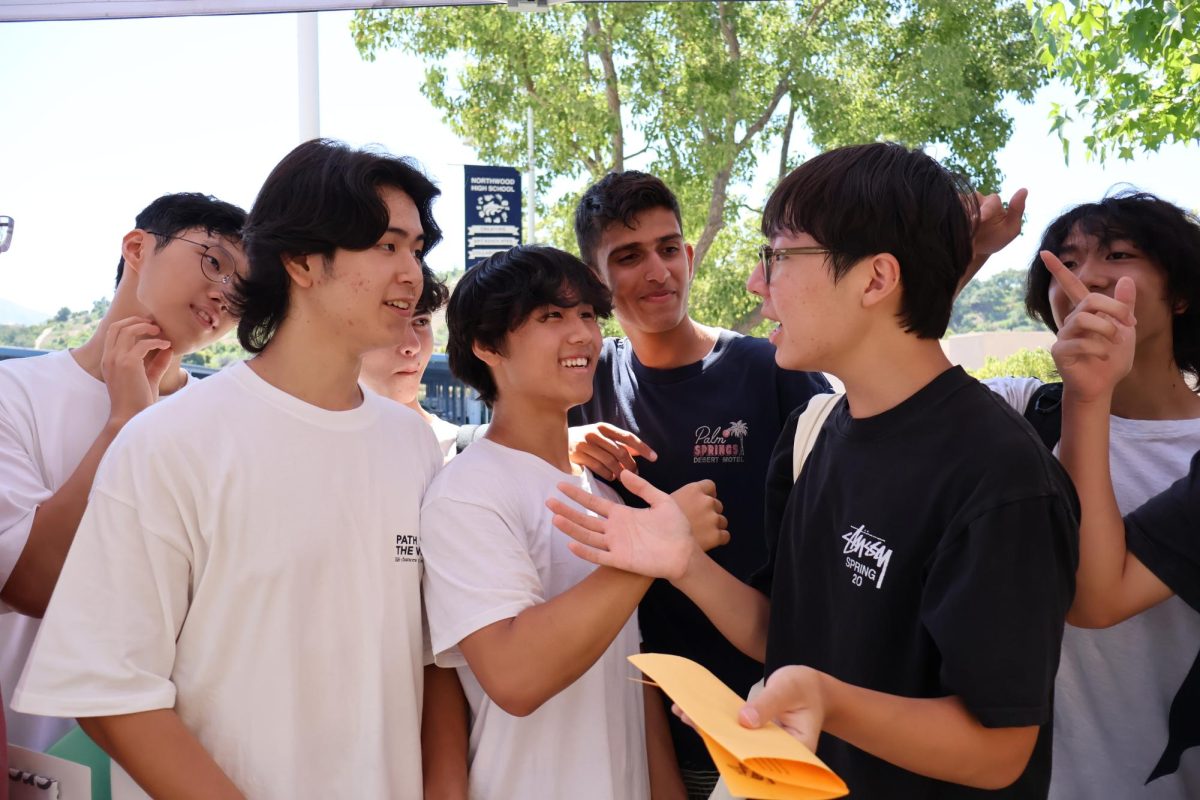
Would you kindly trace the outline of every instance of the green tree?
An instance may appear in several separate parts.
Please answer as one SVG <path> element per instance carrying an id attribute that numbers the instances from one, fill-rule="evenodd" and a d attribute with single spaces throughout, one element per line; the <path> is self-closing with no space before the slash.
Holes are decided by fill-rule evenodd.
<path id="1" fill-rule="evenodd" d="M 1050 352 L 1042 347 L 1034 349 L 1022 349 L 1003 359 L 992 356 L 987 357 L 983 366 L 977 370 L 971 371 L 972 375 L 978 379 L 1001 377 L 1032 377 L 1047 382 L 1060 380 Z"/>
<path id="2" fill-rule="evenodd" d="M 1042 63 L 1075 89 L 1080 98 L 1072 110 L 1056 104 L 1052 110 L 1053 130 L 1059 134 L 1066 158 L 1071 148 L 1063 127 L 1075 117 L 1086 121 L 1090 132 L 1081 140 L 1088 155 L 1103 159 L 1114 153 L 1123 159 L 1131 159 L 1136 148 L 1154 151 L 1167 142 L 1200 142 L 1200 3 L 1195 0 L 1083 0 L 1076 2 L 1030 0 Z"/>
<path id="3" fill-rule="evenodd" d="M 718 246 L 727 225 L 751 231 L 755 210 L 746 208 L 744 193 L 765 150 L 780 147 L 779 175 L 790 169 L 796 130 L 803 125 L 818 149 L 884 138 L 915 146 L 935 146 L 946 162 L 988 188 L 1000 179 L 994 156 L 1010 135 L 1011 121 L 999 104 L 1009 92 L 1028 102 L 1045 75 L 1036 62 L 1027 9 L 1016 0 L 803 0 L 802 2 L 719 2 L 572 4 L 538 14 L 511 13 L 500 6 L 359 11 L 351 24 L 355 43 L 365 59 L 393 47 L 427 59 L 423 91 L 458 136 L 473 144 L 487 162 L 524 164 L 526 109 L 533 108 L 538 132 L 534 151 L 542 197 L 559 178 L 572 178 L 577 189 L 640 155 L 680 196 L 687 239 L 695 243 L 698 269 L 697 292 L 722 309 L 745 304 L 741 277 L 752 262 L 757 237 L 737 230 Z M 574 249 L 569 219 L 577 194 L 569 192 L 539 208 L 550 242 Z"/>
<path id="4" fill-rule="evenodd" d="M 958 297 L 954 305 L 949 328 L 956 334 L 989 331 L 1020 330 L 1042 330 L 1043 326 L 1029 317 L 1024 306 L 1024 299 L 1026 271 L 1017 269 L 997 273 L 986 279 L 970 281 Z"/>
<path id="5" fill-rule="evenodd" d="M 53 318 L 54 321 L 60 323 L 65 322 L 69 319 L 71 312 L 69 308 L 64 306 L 65 307 L 60 308 Z"/>

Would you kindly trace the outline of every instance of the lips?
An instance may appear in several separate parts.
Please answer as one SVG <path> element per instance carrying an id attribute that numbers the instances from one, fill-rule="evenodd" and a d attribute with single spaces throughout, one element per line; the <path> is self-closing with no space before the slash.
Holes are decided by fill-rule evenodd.
<path id="1" fill-rule="evenodd" d="M 213 309 L 205 307 L 193 305 L 191 308 L 195 317 L 198 319 L 203 326 L 211 330 L 216 329 L 219 323 L 220 313 Z"/>
<path id="2" fill-rule="evenodd" d="M 570 369 L 585 369 L 591 364 L 591 357 L 579 356 L 560 359 L 559 362 L 560 366 Z"/>
<path id="3" fill-rule="evenodd" d="M 669 290 L 662 290 L 647 294 L 642 296 L 642 300 L 652 303 L 661 303 L 666 302 L 672 299 L 676 296 L 676 292 Z"/>

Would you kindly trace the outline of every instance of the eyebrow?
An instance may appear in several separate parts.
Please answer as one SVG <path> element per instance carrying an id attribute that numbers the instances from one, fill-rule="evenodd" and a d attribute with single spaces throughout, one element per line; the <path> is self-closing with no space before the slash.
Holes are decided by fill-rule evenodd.
<path id="1" fill-rule="evenodd" d="M 406 237 L 410 235 L 405 229 L 393 226 L 389 226 L 384 233 L 392 233 L 402 237 Z M 415 240 L 423 242 L 426 238 L 423 232 L 415 236 Z"/>
<path id="2" fill-rule="evenodd" d="M 654 240 L 654 244 L 660 244 L 675 240 L 683 240 L 682 233 L 672 233 L 658 238 Z M 612 253 L 616 253 L 639 248 L 643 242 L 631 242 L 613 249 Z"/>

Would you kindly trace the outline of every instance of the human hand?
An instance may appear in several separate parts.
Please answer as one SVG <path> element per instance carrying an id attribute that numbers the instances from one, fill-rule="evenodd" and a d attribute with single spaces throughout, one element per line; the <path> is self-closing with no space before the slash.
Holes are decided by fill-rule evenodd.
<path id="1" fill-rule="evenodd" d="M 685 575 L 697 548 L 687 516 L 671 497 L 629 470 L 620 472 L 620 479 L 627 489 L 647 502 L 649 508 L 635 509 L 589 493 L 570 483 L 559 483 L 558 490 L 597 516 L 591 516 L 554 498 L 549 499 L 546 504 L 554 513 L 553 524 L 574 540 L 567 544 L 574 554 L 592 563 L 650 577 L 675 580 Z"/>
<path id="2" fill-rule="evenodd" d="M 651 461 L 657 460 L 657 455 L 652 448 L 632 433 L 605 423 L 573 427 L 568 429 L 570 461 L 586 468 L 605 480 L 614 480 L 623 469 L 637 473 L 636 455 Z"/>
<path id="3" fill-rule="evenodd" d="M 671 493 L 671 497 L 680 507 L 688 518 L 693 538 L 704 552 L 729 542 L 728 522 L 723 513 L 723 505 L 716 495 L 715 483 L 709 479 L 687 484 Z"/>
<path id="4" fill-rule="evenodd" d="M 809 667 L 792 665 L 777 669 L 766 681 L 762 691 L 751 697 L 739 712 L 739 723 L 745 727 L 755 729 L 770 721 L 774 721 L 788 733 L 814 752 L 827 714 L 826 701 L 822 688 L 821 673 Z"/>
<path id="5" fill-rule="evenodd" d="M 978 203 L 978 216 L 972 241 L 973 255 L 956 289 L 956 296 L 975 276 L 989 257 L 1011 243 L 1021 232 L 1022 222 L 1028 191 L 1022 188 L 1017 190 L 1006 205 L 997 193 L 985 196 L 977 192 L 975 196 Z"/>
<path id="6" fill-rule="evenodd" d="M 1042 250 L 1041 259 L 1074 307 L 1063 323 L 1051 351 L 1058 371 L 1063 379 L 1065 390 L 1081 400 L 1090 401 L 1109 396 L 1115 387 L 1131 370 L 1136 347 L 1136 319 L 1134 315 L 1137 287 L 1129 276 L 1121 277 L 1116 284 L 1113 297 L 1093 292 L 1052 253 Z"/>
<path id="7" fill-rule="evenodd" d="M 106 332 L 101 364 L 101 371 L 110 399 L 110 422 L 121 425 L 158 400 L 160 382 L 170 363 L 173 352 L 169 341 L 157 337 L 162 331 L 150 318 L 134 316 L 115 321 Z"/>

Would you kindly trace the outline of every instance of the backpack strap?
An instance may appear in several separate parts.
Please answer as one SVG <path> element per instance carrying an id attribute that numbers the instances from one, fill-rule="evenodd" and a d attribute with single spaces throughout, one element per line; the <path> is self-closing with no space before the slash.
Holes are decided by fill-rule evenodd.
<path id="1" fill-rule="evenodd" d="M 844 394 L 840 393 L 822 393 L 811 397 L 806 408 L 798 418 L 793 447 L 793 482 L 797 480 L 808 456 L 813 448 L 825 421 Z"/>
<path id="2" fill-rule="evenodd" d="M 1031 396 L 1023 415 L 1032 426 L 1045 446 L 1052 451 L 1061 437 L 1063 383 L 1044 383 Z"/>
<path id="3" fill-rule="evenodd" d="M 455 446 L 455 454 L 462 453 L 470 443 L 482 437 L 488 428 L 488 424 L 467 424 L 459 427 L 456 435 Z"/>

